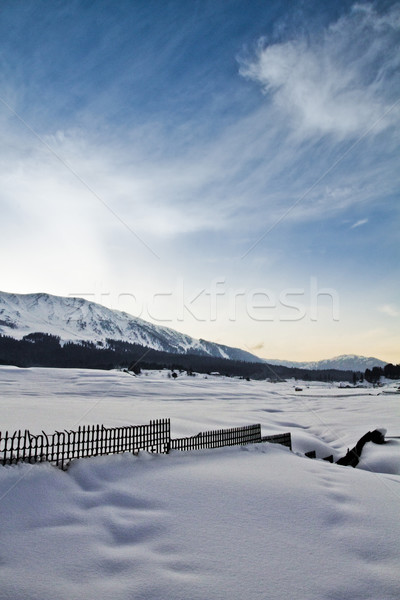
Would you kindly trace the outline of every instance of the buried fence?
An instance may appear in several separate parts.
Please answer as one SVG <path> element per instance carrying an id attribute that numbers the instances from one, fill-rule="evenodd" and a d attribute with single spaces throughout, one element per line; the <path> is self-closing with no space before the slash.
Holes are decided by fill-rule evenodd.
<path id="1" fill-rule="evenodd" d="M 261 437 L 261 442 L 277 443 L 285 446 L 292 450 L 291 435 L 290 433 L 284 433 L 282 434 L 278 434 L 267 436 L 265 436 Z"/>
<path id="2" fill-rule="evenodd" d="M 243 445 L 251 443 L 258 443 L 262 441 L 261 434 L 261 424 L 251 425 L 238 428 L 225 429 L 203 432 L 201 432 L 195 436 L 173 439 L 171 441 L 171 449 L 183 450 L 184 451 L 219 447 L 235 445 Z"/>
<path id="3" fill-rule="evenodd" d="M 23 432 L 16 430 L 12 435 L 7 432 L 4 437 L 0 432 L 0 463 L 4 465 L 25 462 L 33 463 L 47 461 L 64 470 L 71 460 L 86 457 L 97 456 L 127 452 L 136 453 L 140 450 L 146 450 L 158 453 L 168 452 L 170 441 L 170 419 L 151 421 L 146 425 L 107 428 L 102 425 L 96 425 L 79 427 L 77 431 L 68 431 L 56 432 L 49 435 L 43 432 L 38 435 L 32 435 L 27 429 Z"/>
<path id="4" fill-rule="evenodd" d="M 35 436 L 27 430 L 23 431 L 19 430 L 11 434 L 7 431 L 4 436 L 0 433 L 0 465 L 9 465 L 24 462 L 30 463 L 49 462 L 62 469 L 66 469 L 71 460 L 82 458 L 127 452 L 134 453 L 144 450 L 155 453 L 168 453 L 170 449 L 183 450 L 191 450 L 265 442 L 279 443 L 291 448 L 291 437 L 290 433 L 261 437 L 261 424 L 203 432 L 191 437 L 171 439 L 170 426 L 170 419 L 153 420 L 144 425 L 107 428 L 102 425 L 82 426 L 76 431 L 57 431 L 51 434 L 42 433 Z"/>

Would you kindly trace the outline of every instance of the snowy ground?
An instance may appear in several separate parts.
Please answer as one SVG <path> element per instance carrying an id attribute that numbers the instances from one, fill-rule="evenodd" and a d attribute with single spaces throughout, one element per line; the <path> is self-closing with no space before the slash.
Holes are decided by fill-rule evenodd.
<path id="1" fill-rule="evenodd" d="M 168 379 L 165 372 L 136 377 L 117 372 L 0 367 L 1 431 L 28 428 L 37 433 L 97 423 L 108 425 L 141 424 L 157 418 L 171 417 L 173 438 L 211 429 L 261 423 L 263 435 L 291 431 L 294 451 L 268 444 L 165 455 L 122 455 L 77 461 L 66 474 L 47 465 L 0 467 L 0 600 L 241 600 L 289 598 L 299 600 L 392 600 L 400 598 L 400 485 L 400 440 L 394 439 L 384 446 L 368 445 L 357 469 L 304 458 L 304 451 L 315 450 L 320 458 L 332 454 L 338 459 L 368 430 L 385 426 L 388 436 L 400 436 L 400 395 L 382 393 L 382 388 L 340 389 L 335 385 L 301 384 L 302 392 L 295 392 L 295 381 L 277 384 L 210 377 Z"/>

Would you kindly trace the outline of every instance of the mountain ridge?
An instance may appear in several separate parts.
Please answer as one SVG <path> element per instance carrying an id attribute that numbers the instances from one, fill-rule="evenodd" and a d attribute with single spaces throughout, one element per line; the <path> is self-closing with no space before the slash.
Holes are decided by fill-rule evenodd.
<path id="1" fill-rule="evenodd" d="M 192 337 L 167 327 L 156 325 L 122 311 L 110 309 L 102 305 L 81 298 L 57 296 L 45 293 L 17 294 L 0 291 L 0 333 L 18 340 L 32 333 L 39 332 L 57 336 L 64 342 L 91 341 L 101 346 L 107 345 L 107 340 L 124 341 L 137 344 L 147 348 L 179 354 L 193 353 L 207 356 L 252 362 L 264 362 L 260 358 L 244 350 Z"/>
<path id="2" fill-rule="evenodd" d="M 315 370 L 333 369 L 363 372 L 376 366 L 383 366 L 387 363 L 377 358 L 354 355 L 342 355 L 318 361 L 299 362 L 277 359 L 264 359 L 244 350 L 192 337 L 167 327 L 156 325 L 122 311 L 110 309 L 100 304 L 77 297 L 66 297 L 43 293 L 17 294 L 0 291 L 0 333 L 18 340 L 27 335 L 38 332 L 58 336 L 62 342 L 92 342 L 101 347 L 106 347 L 109 340 L 124 341 L 157 350 L 179 354 L 196 354 L 218 358 L 264 363 L 292 368 Z"/>
<path id="3" fill-rule="evenodd" d="M 347 354 L 317 361 L 309 361 L 301 362 L 276 359 L 265 359 L 268 364 L 275 365 L 312 370 L 331 369 L 354 371 L 360 371 L 364 372 L 367 369 L 372 369 L 374 366 L 383 367 L 388 363 L 375 357 L 367 357 L 359 355 Z"/>

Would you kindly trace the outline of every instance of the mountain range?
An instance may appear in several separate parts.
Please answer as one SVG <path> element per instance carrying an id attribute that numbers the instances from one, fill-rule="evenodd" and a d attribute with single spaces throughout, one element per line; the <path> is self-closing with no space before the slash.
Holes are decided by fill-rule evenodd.
<path id="1" fill-rule="evenodd" d="M 318 370 L 331 369 L 355 371 L 359 371 L 363 372 L 367 369 L 372 369 L 374 366 L 383 367 L 388 363 L 377 358 L 357 355 L 342 355 L 331 358 L 318 361 L 303 362 L 299 362 L 275 359 L 266 359 L 266 363 L 273 365 L 280 365 L 292 368 L 298 368 L 310 370 Z"/>
<path id="2" fill-rule="evenodd" d="M 106 347 L 109 340 L 122 341 L 165 352 L 180 354 L 191 354 L 249 362 L 257 362 L 311 370 L 332 369 L 360 371 L 377 366 L 385 366 L 385 362 L 377 358 L 352 355 L 345 355 L 314 362 L 294 362 L 277 359 L 264 360 L 244 350 L 223 345 L 201 339 L 196 339 L 167 327 L 159 326 L 124 312 L 110 309 L 94 302 L 79 298 L 55 296 L 45 293 L 17 294 L 0 292 L 0 334 L 18 339 L 36 332 L 45 333 L 59 337 L 62 342 L 92 342 L 102 347 Z"/>

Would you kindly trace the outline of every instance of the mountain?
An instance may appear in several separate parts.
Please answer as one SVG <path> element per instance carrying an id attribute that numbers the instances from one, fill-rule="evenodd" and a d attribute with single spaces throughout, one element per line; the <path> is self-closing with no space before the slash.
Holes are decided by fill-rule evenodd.
<path id="1" fill-rule="evenodd" d="M 105 347 L 109 339 L 132 343 L 166 352 L 181 354 L 195 354 L 251 362 L 263 362 L 260 358 L 246 351 L 202 340 L 198 340 L 169 328 L 155 325 L 121 311 L 112 310 L 99 304 L 78 298 L 56 296 L 43 293 L 25 294 L 16 294 L 0 292 L 0 333 L 15 339 L 21 339 L 30 333 L 39 332 L 57 336 L 64 342 L 90 341 Z"/>
<path id="2" fill-rule="evenodd" d="M 314 370 L 336 369 L 346 371 L 359 371 L 363 372 L 367 369 L 371 369 L 375 366 L 382 367 L 386 365 L 387 363 L 377 358 L 371 357 L 367 357 L 356 355 L 341 355 L 334 358 L 311 362 L 297 362 L 274 359 L 266 359 L 266 363 L 273 365 L 280 365 L 290 367 Z"/>
<path id="3" fill-rule="evenodd" d="M 375 366 L 385 366 L 385 362 L 377 358 L 352 355 L 344 355 L 315 362 L 297 362 L 275 359 L 263 360 L 252 354 L 243 350 L 202 340 L 198 340 L 169 328 L 155 325 L 121 311 L 112 310 L 99 304 L 78 298 L 56 296 L 43 293 L 25 294 L 16 294 L 0 292 L 0 333 L 15 339 L 21 339 L 31 333 L 39 332 L 57 336 L 64 342 L 70 341 L 74 342 L 87 341 L 95 343 L 100 347 L 107 347 L 107 340 L 123 341 L 164 352 L 179 354 L 190 354 L 250 362 L 256 362 L 293 368 L 316 370 L 364 371 Z"/>

